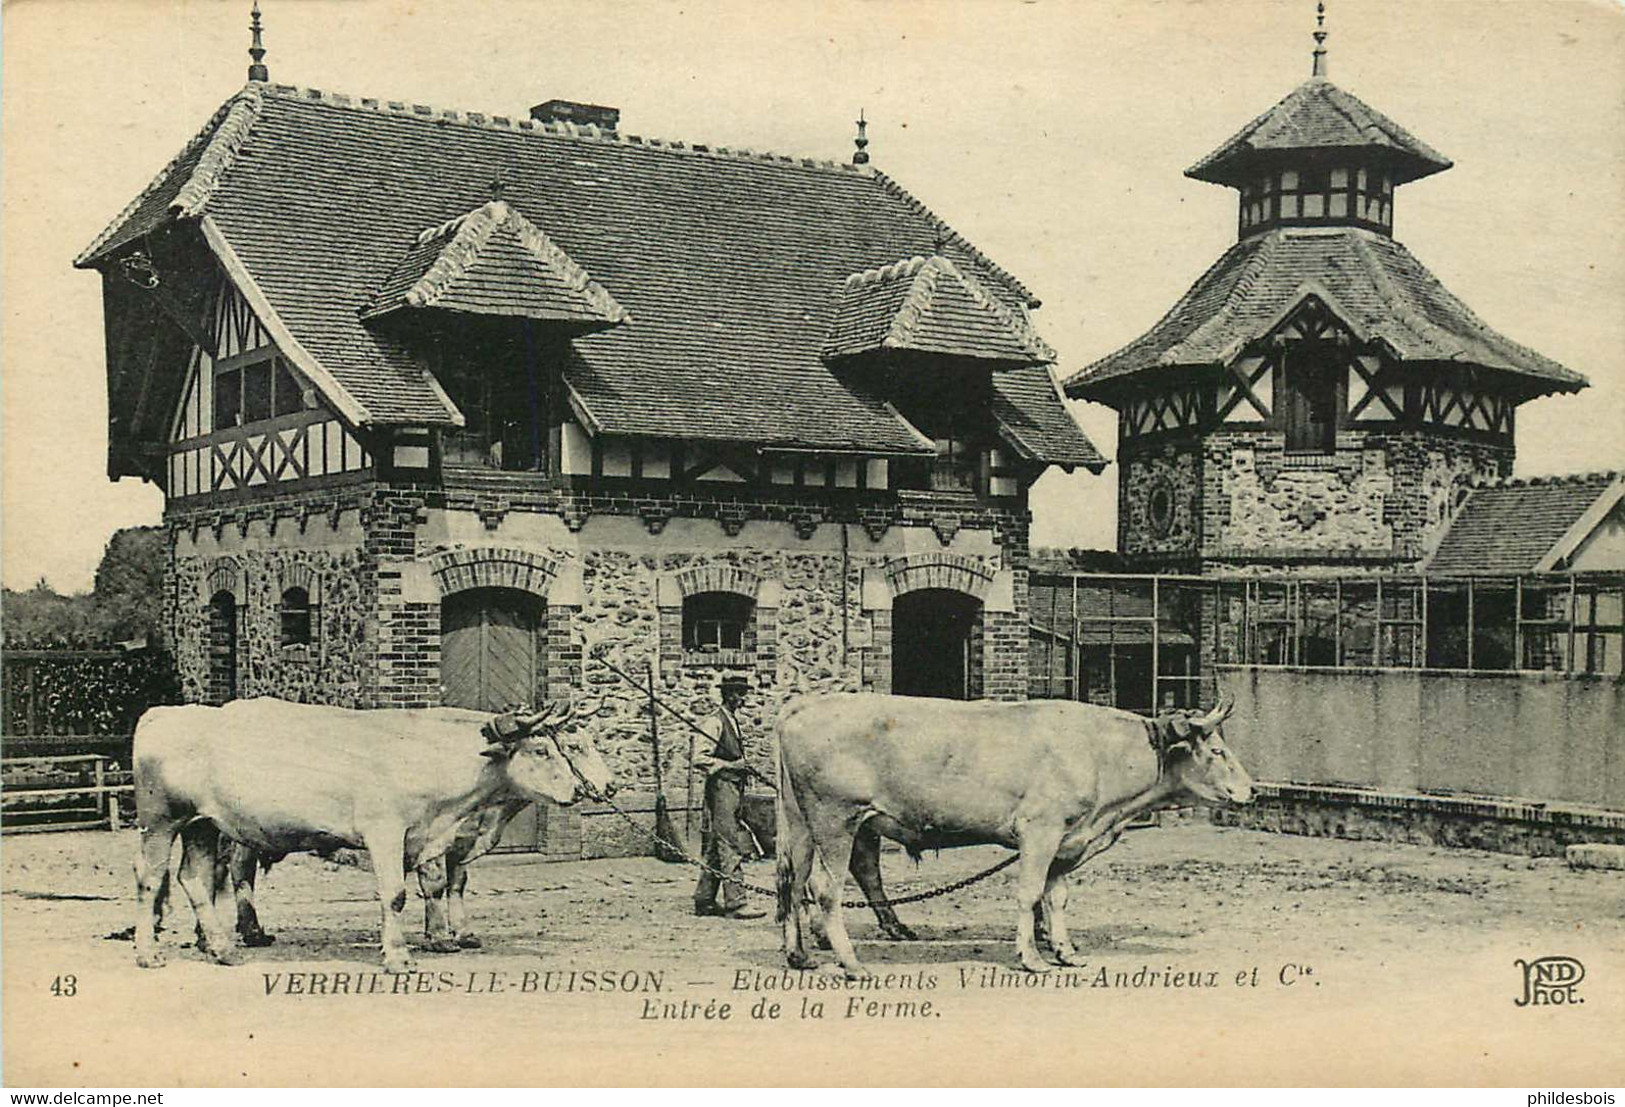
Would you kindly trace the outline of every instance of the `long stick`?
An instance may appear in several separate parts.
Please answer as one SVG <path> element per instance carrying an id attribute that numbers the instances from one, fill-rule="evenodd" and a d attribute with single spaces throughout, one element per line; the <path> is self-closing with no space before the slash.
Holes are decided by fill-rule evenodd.
<path id="1" fill-rule="evenodd" d="M 693 734 L 709 738 L 710 736 L 701 726 L 690 719 L 682 712 L 654 694 L 650 691 L 652 700 L 686 726 Z M 642 681 L 637 680 L 601 655 L 594 655 L 593 659 L 613 673 L 641 690 L 645 687 Z M 778 790 L 775 782 L 750 766 L 743 766 L 744 770 L 772 790 Z"/>

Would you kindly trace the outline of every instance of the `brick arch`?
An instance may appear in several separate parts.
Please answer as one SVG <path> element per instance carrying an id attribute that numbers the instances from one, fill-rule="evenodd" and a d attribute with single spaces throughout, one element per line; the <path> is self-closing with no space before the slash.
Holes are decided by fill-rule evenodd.
<path id="1" fill-rule="evenodd" d="M 440 551 L 428 558 L 432 575 L 442 596 L 474 588 L 489 587 L 512 588 L 546 598 L 560 570 L 560 563 L 551 557 L 522 549 L 502 547 L 478 547 Z"/>
<path id="2" fill-rule="evenodd" d="M 205 576 L 205 602 L 209 601 L 220 592 L 226 592 L 232 595 L 236 604 L 240 607 L 247 603 L 246 575 L 242 565 L 237 559 L 230 557 L 219 557 L 212 562 Z"/>
<path id="3" fill-rule="evenodd" d="M 722 564 L 696 566 L 673 573 L 673 579 L 681 596 L 685 598 L 707 592 L 727 592 L 745 596 L 754 601 L 759 599 L 763 579 L 758 574 L 732 565 Z"/>
<path id="4" fill-rule="evenodd" d="M 312 604 L 321 604 L 322 577 L 319 572 L 303 562 L 292 562 L 281 569 L 278 579 L 278 595 L 282 594 L 293 588 L 303 588 Z"/>
<path id="5" fill-rule="evenodd" d="M 887 584 L 893 597 L 918 590 L 932 588 L 949 590 L 967 594 L 985 603 L 995 575 L 994 571 L 973 558 L 945 553 L 924 553 L 895 558 L 886 563 L 883 570 Z"/>

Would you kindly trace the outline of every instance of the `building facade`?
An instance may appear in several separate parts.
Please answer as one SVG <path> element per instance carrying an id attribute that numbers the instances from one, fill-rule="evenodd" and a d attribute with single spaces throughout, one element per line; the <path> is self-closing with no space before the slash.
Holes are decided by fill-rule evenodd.
<path id="1" fill-rule="evenodd" d="M 1273 569 L 1391 570 L 1418 566 L 1438 544 L 1456 507 L 1472 484 L 1511 475 L 1517 406 L 1542 395 L 1585 388 L 1584 377 L 1490 330 L 1394 237 L 1399 187 L 1449 168 L 1452 163 L 1403 128 L 1326 79 L 1324 32 L 1319 30 L 1311 78 L 1186 172 L 1192 178 L 1236 189 L 1238 239 L 1149 332 L 1068 379 L 1068 394 L 1108 404 L 1119 413 L 1119 551 L 1135 569 L 1189 572 Z"/>
<path id="2" fill-rule="evenodd" d="M 1017 698 L 1027 694 L 1028 487 L 1050 465 L 1098 470 L 1105 464 L 1065 411 L 1025 288 L 860 156 L 849 166 L 624 135 L 614 109 L 552 100 L 513 120 L 272 85 L 259 73 L 76 261 L 102 275 L 107 333 L 111 478 L 134 474 L 164 487 L 169 545 L 165 605 L 186 699 L 207 702 L 258 695 L 362 707 L 454 704 L 492 710 L 543 699 L 576 701 L 616 771 L 633 781 L 653 778 L 646 682 L 695 715 L 707 710 L 725 673 L 752 680 L 752 727 L 765 734 L 785 697 L 814 689 L 868 689 L 943 696 Z"/>

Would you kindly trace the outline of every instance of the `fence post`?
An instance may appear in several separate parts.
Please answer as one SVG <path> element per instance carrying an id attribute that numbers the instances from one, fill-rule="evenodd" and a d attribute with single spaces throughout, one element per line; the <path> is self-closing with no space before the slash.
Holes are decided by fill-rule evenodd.
<path id="1" fill-rule="evenodd" d="M 1515 580 L 1514 641 L 1514 671 L 1525 669 L 1523 643 L 1523 576 L 1517 576 Z"/>
<path id="2" fill-rule="evenodd" d="M 1152 681 L 1151 688 L 1151 712 L 1154 716 L 1161 710 L 1160 691 L 1160 576 L 1152 576 L 1152 623 L 1151 654 Z"/>
<path id="3" fill-rule="evenodd" d="M 98 792 L 99 799 L 106 802 L 107 817 L 110 831 L 117 831 L 119 827 L 118 797 L 116 792 L 108 792 L 104 793 Z M 105 772 L 106 758 L 98 756 L 95 765 L 95 783 L 98 788 L 102 788 L 105 783 L 106 776 Z"/>
<path id="4" fill-rule="evenodd" d="M 1466 666 L 1469 671 L 1475 669 L 1475 581 L 1473 577 L 1469 577 L 1467 583 L 1467 619 Z"/>
<path id="5" fill-rule="evenodd" d="M 1571 674 L 1575 671 L 1574 655 L 1575 649 L 1575 637 L 1577 614 L 1576 576 L 1571 570 L 1568 580 L 1568 622 L 1565 672 Z"/>
<path id="6" fill-rule="evenodd" d="M 1382 578 L 1379 574 L 1376 579 L 1375 614 L 1373 629 L 1372 663 L 1374 667 L 1381 667 L 1382 647 L 1381 643 L 1383 626 L 1383 601 Z"/>
<path id="7" fill-rule="evenodd" d="M 1072 681 L 1071 700 L 1076 701 L 1081 700 L 1081 668 L 1083 657 L 1078 607 L 1078 577 L 1074 574 L 1071 579 L 1072 587 L 1072 599 L 1071 638 L 1069 647 L 1072 661 Z"/>

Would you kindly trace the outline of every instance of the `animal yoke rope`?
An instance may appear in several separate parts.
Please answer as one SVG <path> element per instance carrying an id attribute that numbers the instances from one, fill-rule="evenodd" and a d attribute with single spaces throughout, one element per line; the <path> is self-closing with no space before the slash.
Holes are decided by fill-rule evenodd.
<path id="1" fill-rule="evenodd" d="M 683 861 L 696 866 L 722 880 L 738 884 L 751 893 L 771 897 L 777 897 L 777 890 L 734 879 L 727 874 L 691 856 L 680 846 L 647 829 L 611 800 L 600 798 L 604 803 L 642 837 L 675 854 Z M 951 894 L 974 885 L 1003 870 L 1018 861 L 1021 854 L 1015 853 L 983 871 L 935 889 L 898 898 L 887 897 L 879 902 L 876 906 L 891 906 L 911 904 Z M 870 906 L 867 900 L 842 901 L 842 907 L 856 909 Z"/>

